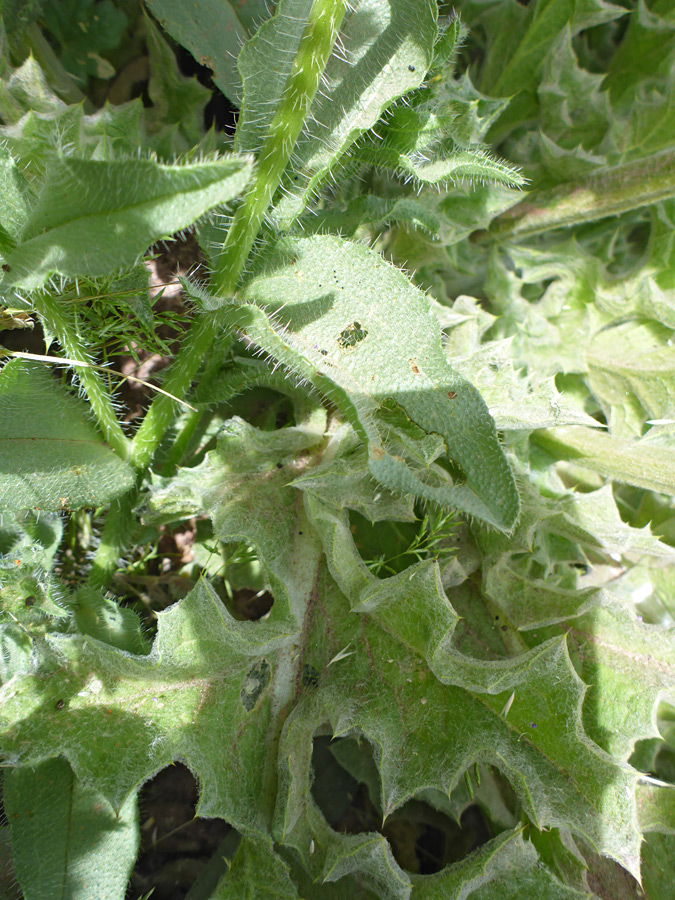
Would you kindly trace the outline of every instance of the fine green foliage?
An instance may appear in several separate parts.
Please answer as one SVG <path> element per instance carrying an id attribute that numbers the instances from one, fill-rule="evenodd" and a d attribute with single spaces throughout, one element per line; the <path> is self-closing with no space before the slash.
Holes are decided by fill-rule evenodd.
<path id="1" fill-rule="evenodd" d="M 198 786 L 197 816 L 227 824 L 223 842 L 185 888 L 189 900 L 461 900 L 670 899 L 675 829 L 675 125 L 675 17 L 668 1 L 458 0 L 453 11 L 441 0 L 249 0 L 104 0 L 100 3 L 4 0 L 0 36 L 0 747 L 3 766 L 4 846 L 11 846 L 13 876 L 24 900 L 121 900 L 163 890 L 160 878 L 138 890 L 134 865 L 148 840 L 145 785 L 175 762 L 188 767 Z M 230 134 L 205 125 L 211 90 L 183 72 L 188 50 L 238 112 Z M 193 246 L 189 270 L 155 290 L 164 240 Z M 168 364 L 159 378 L 131 368 L 160 359 Z M 126 377 L 141 385 L 138 403 L 117 389 Z"/>

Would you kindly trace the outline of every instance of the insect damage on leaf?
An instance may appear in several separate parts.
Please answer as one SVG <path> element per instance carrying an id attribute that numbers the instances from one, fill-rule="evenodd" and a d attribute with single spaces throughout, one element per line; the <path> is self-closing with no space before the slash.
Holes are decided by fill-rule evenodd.
<path id="1" fill-rule="evenodd" d="M 368 330 L 363 328 L 360 322 L 354 321 L 347 326 L 340 334 L 338 338 L 338 345 L 341 350 L 349 350 L 354 348 L 368 336 Z"/>

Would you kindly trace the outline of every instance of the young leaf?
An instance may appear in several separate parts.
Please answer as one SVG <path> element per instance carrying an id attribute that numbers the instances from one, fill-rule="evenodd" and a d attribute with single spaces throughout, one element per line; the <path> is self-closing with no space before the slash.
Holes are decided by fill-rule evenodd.
<path id="1" fill-rule="evenodd" d="M 385 486 L 461 509 L 508 531 L 518 515 L 518 499 L 514 483 L 486 406 L 475 388 L 453 370 L 443 354 L 440 335 L 434 326 L 427 299 L 401 274 L 368 249 L 330 236 L 282 241 L 264 273 L 251 279 L 239 296 L 248 303 L 232 309 L 232 321 L 256 344 L 317 387 L 341 407 L 368 444 L 370 472 Z M 424 434 L 434 434 L 462 472 L 458 484 L 438 473 L 440 482 L 414 471 L 409 462 L 387 446 L 387 412 L 392 401 L 399 426 L 414 433 L 413 443 Z"/>
<path id="2" fill-rule="evenodd" d="M 53 380 L 41 365 L 14 360 L 6 364 L 0 375 L 0 403 L 3 409 L 3 427 L 0 436 L 0 508 L 12 510 L 35 509 L 48 511 L 100 506 L 121 495 L 134 484 L 134 475 L 131 467 L 110 450 L 97 433 L 89 417 L 86 405 Z"/>
<path id="3" fill-rule="evenodd" d="M 251 160 L 236 156 L 228 156 L 206 162 L 166 165 L 150 160 L 96 161 L 56 156 L 48 167 L 45 182 L 15 248 L 4 257 L 8 268 L 0 288 L 39 289 L 54 273 L 73 278 L 82 275 L 102 275 L 131 264 L 154 242 L 190 225 L 208 210 L 237 196 L 247 183 L 251 170 Z"/>
<path id="4" fill-rule="evenodd" d="M 382 113 L 394 100 L 420 85 L 431 63 L 433 45 L 437 32 L 435 7 L 424 0 L 366 0 L 353 8 L 347 8 L 333 52 L 322 75 L 322 88 L 315 96 L 292 154 L 291 163 L 282 186 L 283 192 L 273 213 L 274 219 L 285 229 L 303 212 L 309 200 L 326 179 L 337 162 L 359 137 L 375 124 Z M 306 0 L 282 0 L 274 17 L 264 24 L 239 55 L 239 66 L 244 87 L 244 100 L 235 139 L 235 149 L 241 152 L 259 151 L 272 123 L 292 70 L 294 56 L 303 35 L 310 5 Z"/>

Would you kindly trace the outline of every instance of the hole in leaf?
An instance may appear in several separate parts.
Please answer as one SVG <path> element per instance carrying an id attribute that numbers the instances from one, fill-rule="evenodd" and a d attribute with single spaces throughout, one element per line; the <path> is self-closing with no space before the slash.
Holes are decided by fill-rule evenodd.
<path id="1" fill-rule="evenodd" d="M 425 799 L 414 798 L 390 815 L 383 825 L 380 798 L 380 781 L 371 746 L 366 740 L 349 737 L 334 740 L 323 734 L 314 738 L 312 762 L 313 771 L 312 796 L 326 819 L 335 831 L 348 834 L 378 832 L 389 840 L 395 859 L 402 868 L 416 874 L 432 874 L 463 858 L 486 842 L 502 828 L 489 823 L 477 802 L 471 802 L 472 794 L 462 781 L 450 798 L 439 790 L 425 790 Z M 485 768 L 486 774 L 491 778 L 492 770 Z"/>
<path id="2" fill-rule="evenodd" d="M 338 346 L 343 350 L 353 349 L 355 347 L 366 338 L 368 334 L 368 330 L 362 327 L 361 322 L 355 321 L 347 326 L 340 334 L 338 338 Z"/>
<path id="3" fill-rule="evenodd" d="M 239 111 L 215 85 L 212 71 L 208 66 L 200 64 L 187 49 L 178 44 L 174 44 L 178 64 L 182 74 L 189 76 L 196 75 L 199 82 L 211 91 L 212 96 L 204 108 L 204 127 L 208 131 L 213 125 L 217 131 L 221 131 L 228 135 L 234 135 L 236 128 Z"/>
<path id="4" fill-rule="evenodd" d="M 296 424 L 293 404 L 290 398 L 274 390 L 262 387 L 256 387 L 247 390 L 231 400 L 228 406 L 228 415 L 238 416 L 253 425 L 265 431 L 269 431 Z"/>
<path id="5" fill-rule="evenodd" d="M 198 786 L 191 772 L 184 765 L 175 764 L 163 770 L 142 788 L 139 799 L 140 807 L 141 850 L 130 881 L 127 897 L 136 898 L 153 889 L 153 900 L 179 900 L 187 895 L 188 891 L 231 828 L 227 823 L 219 819 L 194 818 L 195 809 L 198 797 Z"/>
<path id="6" fill-rule="evenodd" d="M 260 619 L 270 611 L 274 602 L 273 596 L 269 591 L 263 590 L 257 592 L 251 589 L 246 588 L 242 588 L 234 591 L 232 602 L 232 610 L 235 617 L 244 620 L 254 621 Z"/>
<path id="7" fill-rule="evenodd" d="M 390 842 L 395 859 L 402 868 L 412 873 L 424 875 L 436 873 L 446 866 L 462 859 L 493 837 L 491 831 L 478 805 L 473 803 L 462 812 L 459 823 L 455 822 L 447 815 L 425 802 L 414 799 L 407 803 L 388 818 L 382 829 L 382 833 Z"/>
<path id="8" fill-rule="evenodd" d="M 423 512 L 421 506 L 415 509 L 419 519 L 413 522 L 379 521 L 375 525 L 356 511 L 349 510 L 350 527 L 357 548 L 364 562 L 373 573 L 382 578 L 397 574 L 417 562 L 431 558 L 444 559 L 455 552 L 457 536 L 455 532 L 457 524 L 453 513 L 441 510 Z"/>
<path id="9" fill-rule="evenodd" d="M 380 830 L 382 819 L 378 806 L 371 798 L 371 792 L 379 796 L 379 778 L 368 741 L 349 737 L 332 740 L 330 736 L 322 735 L 314 738 L 312 760 L 313 778 L 311 789 L 312 797 L 328 822 L 334 830 L 342 833 L 353 834 Z"/>

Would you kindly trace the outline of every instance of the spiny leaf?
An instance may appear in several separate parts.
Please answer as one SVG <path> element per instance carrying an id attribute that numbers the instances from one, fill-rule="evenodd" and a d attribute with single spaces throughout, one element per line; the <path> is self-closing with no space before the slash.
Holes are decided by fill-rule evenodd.
<path id="1" fill-rule="evenodd" d="M 443 355 L 439 333 L 432 327 L 426 298 L 378 255 L 362 247 L 330 236 L 283 241 L 267 264 L 268 271 L 250 280 L 240 297 L 248 303 L 233 308 L 231 320 L 256 344 L 309 381 L 339 404 L 368 443 L 370 472 L 387 487 L 460 508 L 508 531 L 519 512 L 517 495 L 510 471 L 497 441 L 494 425 L 478 392 L 452 369 Z M 387 447 L 387 419 L 395 423 L 393 430 L 412 450 L 424 435 L 434 435 L 462 472 L 456 484 L 439 470 L 415 471 L 398 450 Z"/>

